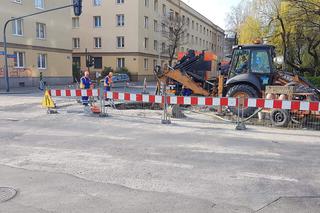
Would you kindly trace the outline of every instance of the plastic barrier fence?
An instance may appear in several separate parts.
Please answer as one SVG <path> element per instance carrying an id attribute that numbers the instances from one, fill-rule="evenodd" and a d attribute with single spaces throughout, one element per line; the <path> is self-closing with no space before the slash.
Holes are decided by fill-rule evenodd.
<path id="1" fill-rule="evenodd" d="M 249 98 L 243 100 L 243 107 L 249 107 L 271 109 L 284 109 L 289 110 L 312 111 L 320 111 L 320 102 L 296 101 L 281 100 L 263 99 L 255 99 Z M 239 98 L 215 97 L 198 97 L 194 96 L 190 97 L 182 96 L 167 96 L 167 104 L 193 105 L 204 106 L 224 106 L 235 107 L 239 106 Z M 108 92 L 104 95 L 108 98 L 116 100 L 129 101 L 151 103 L 165 104 L 164 96 L 157 95 L 141 94 L 126 93 L 116 92 Z M 49 92 L 51 96 L 56 97 L 82 97 L 80 96 L 96 97 L 100 95 L 100 90 L 98 89 L 79 90 L 75 89 L 70 89 L 60 90 L 50 89 Z"/>

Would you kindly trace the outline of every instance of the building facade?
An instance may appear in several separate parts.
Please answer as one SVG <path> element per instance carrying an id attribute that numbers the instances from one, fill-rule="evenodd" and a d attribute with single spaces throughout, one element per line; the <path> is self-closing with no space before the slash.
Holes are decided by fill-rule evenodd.
<path id="1" fill-rule="evenodd" d="M 11 56 L 8 60 L 10 83 L 10 87 L 29 86 L 38 86 L 40 77 L 43 76 L 43 80 L 48 84 L 66 84 L 72 82 L 72 45 L 70 41 L 71 35 L 71 23 L 67 20 L 71 19 L 70 8 L 57 11 L 51 12 L 19 20 L 9 23 L 6 31 L 7 33 L 8 52 Z M 3 32 L 4 22 L 13 17 L 17 17 L 53 8 L 70 4 L 70 0 L 59 0 L 55 1 L 49 0 L 1 0 L 0 13 L 0 27 L 1 31 L 0 44 L 0 89 L 5 87 L 4 75 Z"/>
<path id="2" fill-rule="evenodd" d="M 178 51 L 185 51 L 189 49 L 199 50 L 206 50 L 214 52 L 218 56 L 223 57 L 224 31 L 186 4 L 179 0 L 89 0 L 83 2 L 83 14 L 79 17 L 72 17 L 72 37 L 73 57 L 73 62 L 79 66 L 82 70 L 86 69 L 86 53 L 94 57 L 96 63 L 90 70 L 97 71 L 101 71 L 106 67 L 110 67 L 115 70 L 125 67 L 130 71 L 133 80 L 140 80 L 146 78 L 153 79 L 153 69 L 155 65 L 168 63 L 168 55 L 164 50 L 167 45 L 166 40 L 161 32 L 163 20 L 170 15 L 175 16 L 179 16 L 184 19 L 187 24 L 187 31 L 184 37 L 185 41 L 178 47 Z"/>

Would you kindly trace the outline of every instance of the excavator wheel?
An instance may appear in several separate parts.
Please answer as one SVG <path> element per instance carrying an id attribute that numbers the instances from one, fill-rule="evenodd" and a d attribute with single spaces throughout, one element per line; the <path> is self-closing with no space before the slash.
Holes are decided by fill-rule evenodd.
<path id="1" fill-rule="evenodd" d="M 235 85 L 229 89 L 226 96 L 228 97 L 232 97 L 236 98 L 238 97 L 251 98 L 257 98 L 259 97 L 257 91 L 252 87 L 248 85 L 244 84 L 238 84 L 236 85 Z M 243 111 L 243 115 L 244 117 L 248 117 L 254 113 L 256 109 L 257 108 L 244 108 Z M 231 107 L 229 108 L 232 113 L 238 115 L 238 109 L 235 107 Z M 240 109 L 240 116 L 242 115 L 242 111 Z"/>

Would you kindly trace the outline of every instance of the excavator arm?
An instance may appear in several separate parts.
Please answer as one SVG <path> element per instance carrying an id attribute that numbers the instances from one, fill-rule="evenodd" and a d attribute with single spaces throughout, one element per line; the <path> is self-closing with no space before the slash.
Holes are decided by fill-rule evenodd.
<path id="1" fill-rule="evenodd" d="M 193 91 L 193 94 L 201 95 L 205 96 L 209 96 L 211 94 L 206 90 L 204 89 L 193 80 L 187 74 L 182 72 L 178 69 L 174 69 L 166 68 L 168 69 L 162 71 L 161 67 L 156 67 L 155 72 L 155 74 L 160 84 L 163 83 L 165 86 L 166 84 L 168 79 L 172 79 L 178 82 L 183 85 L 187 88 Z"/>

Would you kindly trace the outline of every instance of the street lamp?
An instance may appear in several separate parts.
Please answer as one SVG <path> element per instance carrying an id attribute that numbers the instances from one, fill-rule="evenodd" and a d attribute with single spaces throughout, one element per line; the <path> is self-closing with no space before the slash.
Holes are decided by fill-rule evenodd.
<path id="1" fill-rule="evenodd" d="M 23 16 L 15 18 L 9 19 L 9 20 L 5 22 L 4 27 L 3 33 L 4 53 L 4 63 L 5 67 L 4 67 L 6 87 L 6 92 L 10 92 L 9 79 L 8 62 L 7 43 L 6 33 L 6 29 L 9 23 L 13 21 L 18 20 L 32 16 L 33 16 L 45 13 L 62 9 L 72 7 L 74 8 L 74 12 L 75 16 L 80 16 L 82 12 L 82 0 L 73 0 L 73 4 L 68 5 L 55 8 L 39 12 L 30 14 Z"/>

